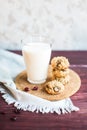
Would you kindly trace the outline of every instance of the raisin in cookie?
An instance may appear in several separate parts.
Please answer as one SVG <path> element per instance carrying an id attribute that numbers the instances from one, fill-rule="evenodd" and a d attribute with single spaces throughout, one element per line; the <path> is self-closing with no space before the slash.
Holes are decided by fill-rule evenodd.
<path id="1" fill-rule="evenodd" d="M 55 57 L 51 60 L 51 64 L 54 70 L 64 70 L 68 68 L 69 66 L 69 62 L 67 58 L 62 56 L 58 56 L 60 57 Z"/>
<path id="2" fill-rule="evenodd" d="M 45 84 L 45 89 L 47 93 L 52 95 L 56 95 L 62 92 L 63 92 L 64 88 L 64 85 L 60 82 L 56 81 L 58 80 L 55 80 L 51 81 Z"/>

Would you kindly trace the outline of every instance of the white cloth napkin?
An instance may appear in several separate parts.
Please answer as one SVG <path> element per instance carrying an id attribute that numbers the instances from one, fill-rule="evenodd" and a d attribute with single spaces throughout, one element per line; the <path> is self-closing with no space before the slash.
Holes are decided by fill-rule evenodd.
<path id="1" fill-rule="evenodd" d="M 22 91 L 16 89 L 16 86 L 14 82 L 14 78 L 17 77 L 15 76 L 25 69 L 23 58 L 22 56 L 18 55 L 8 51 L 4 50 L 0 50 L 0 82 L 4 82 L 4 85 L 0 84 L 0 91 L 2 94 L 2 96 L 8 104 L 9 104 L 13 103 L 15 107 L 16 107 L 25 111 L 39 112 L 46 113 L 52 113 L 56 112 L 58 114 L 62 114 L 69 113 L 73 111 L 78 111 L 79 109 L 78 107 L 74 106 L 70 98 L 68 98 L 63 100 L 57 101 L 49 101 L 35 96 Z"/>

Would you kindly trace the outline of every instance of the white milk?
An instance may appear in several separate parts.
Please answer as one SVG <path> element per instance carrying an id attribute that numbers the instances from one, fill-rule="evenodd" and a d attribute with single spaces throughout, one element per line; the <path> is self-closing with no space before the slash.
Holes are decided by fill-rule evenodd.
<path id="1" fill-rule="evenodd" d="M 25 45 L 22 50 L 25 63 L 27 72 L 27 80 L 32 83 L 36 83 L 35 84 L 46 82 L 45 81 L 47 77 L 48 67 L 50 59 L 51 53 L 51 49 L 50 44 L 42 43 L 29 43 Z"/>

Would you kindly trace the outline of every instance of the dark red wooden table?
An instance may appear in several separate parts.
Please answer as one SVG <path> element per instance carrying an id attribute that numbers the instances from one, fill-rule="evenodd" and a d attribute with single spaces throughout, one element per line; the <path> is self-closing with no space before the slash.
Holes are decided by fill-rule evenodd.
<path id="1" fill-rule="evenodd" d="M 0 96 L 0 130 L 50 130 L 48 129 L 53 130 L 87 130 L 87 51 L 54 51 L 56 52 L 52 52 L 52 57 L 61 55 L 64 56 L 68 57 L 71 64 L 71 68 L 77 72 L 80 76 L 81 78 L 81 82 L 82 82 L 80 90 L 71 97 L 72 100 L 74 104 L 80 108 L 80 111 L 76 112 L 73 112 L 69 114 L 62 115 L 58 115 L 54 113 L 55 114 L 48 113 L 50 114 L 44 114 L 38 113 L 38 114 L 30 112 L 26 112 L 22 111 L 21 112 L 20 114 L 15 114 L 14 111 L 15 107 L 14 109 L 13 105 L 8 105 L 1 96 L 1 93 Z M 10 118 L 12 117 L 15 116 L 17 117 L 16 121 L 12 121 Z M 17 51 L 13 51 L 19 54 L 21 54 L 21 52 Z"/>

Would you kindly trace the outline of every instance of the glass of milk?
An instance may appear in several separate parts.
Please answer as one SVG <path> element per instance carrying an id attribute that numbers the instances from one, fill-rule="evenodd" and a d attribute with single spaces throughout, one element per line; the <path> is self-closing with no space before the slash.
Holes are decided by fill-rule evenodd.
<path id="1" fill-rule="evenodd" d="M 45 82 L 47 78 L 47 75 L 49 63 L 51 55 L 51 45 L 47 43 L 39 42 L 36 42 L 32 43 L 28 43 L 23 46 L 22 51 L 26 67 L 27 75 L 27 79 L 30 83 L 35 84 L 40 84 Z"/>

